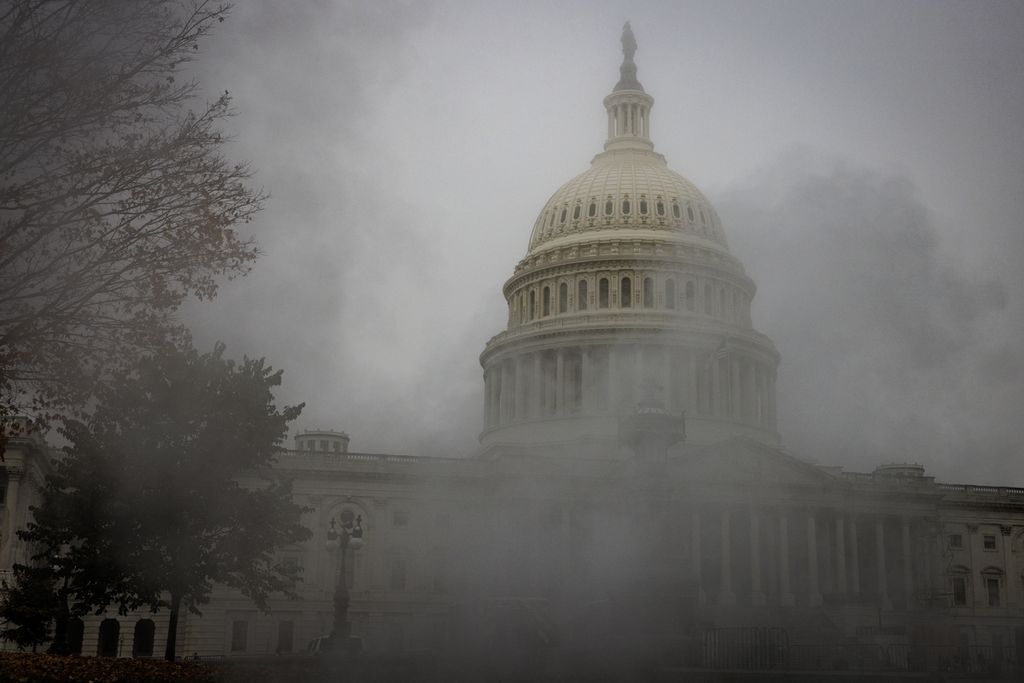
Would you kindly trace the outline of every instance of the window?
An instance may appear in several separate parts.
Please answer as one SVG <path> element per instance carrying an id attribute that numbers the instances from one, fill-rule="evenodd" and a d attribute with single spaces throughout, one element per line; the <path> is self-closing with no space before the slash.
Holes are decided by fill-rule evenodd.
<path id="1" fill-rule="evenodd" d="M 307 443 L 308 450 L 313 451 L 315 450 L 316 444 L 315 440 L 310 439 Z"/>
<path id="2" fill-rule="evenodd" d="M 588 218 L 592 218 L 596 216 L 597 206 L 595 201 L 591 201 L 588 208 Z"/>
<path id="3" fill-rule="evenodd" d="M 247 648 L 248 620 L 235 620 L 232 624 L 231 652 L 245 652 Z"/>
<path id="4" fill-rule="evenodd" d="M 963 538 L 961 534 L 950 534 L 948 538 L 949 544 L 949 549 L 963 549 Z"/>
<path id="5" fill-rule="evenodd" d="M 328 449 L 328 442 L 325 440 L 320 440 L 320 450 L 325 451 L 329 450 Z"/>
<path id="6" fill-rule="evenodd" d="M 566 222 L 567 214 L 567 208 L 563 208 L 560 215 L 560 224 L 564 224 Z"/>
<path id="7" fill-rule="evenodd" d="M 341 443 L 340 441 L 337 441 L 333 442 L 333 450 L 337 452 L 340 452 L 341 448 Z"/>
<path id="8" fill-rule="evenodd" d="M 542 316 L 546 317 L 550 315 L 551 311 L 551 299 L 550 288 L 547 286 L 545 286 L 542 291 Z"/>
<path id="9" fill-rule="evenodd" d="M 643 290 L 643 306 L 646 308 L 654 308 L 654 284 L 653 279 L 649 277 L 645 277 L 642 284 Z"/>
<path id="10" fill-rule="evenodd" d="M 967 581 L 965 576 L 955 576 L 951 578 L 952 590 L 953 606 L 967 606 Z"/>
<path id="11" fill-rule="evenodd" d="M 639 202 L 639 211 L 641 215 L 648 215 L 648 203 L 646 198 L 641 198 Z"/>
<path id="12" fill-rule="evenodd" d="M 604 212 L 606 216 L 611 216 L 613 213 L 613 203 L 610 198 L 605 204 L 605 208 Z"/>
<path id="13" fill-rule="evenodd" d="M 627 198 L 622 201 L 622 211 L 623 215 L 629 215 L 631 210 L 630 200 Z"/>
<path id="14" fill-rule="evenodd" d="M 578 284 L 577 306 L 577 310 L 582 311 L 587 310 L 588 298 L 588 282 L 585 280 L 580 280 Z"/>
<path id="15" fill-rule="evenodd" d="M 155 626 L 153 621 L 149 619 L 140 619 L 136 624 L 134 628 L 132 651 L 133 658 L 145 658 L 152 657 L 153 653 Z"/>
<path id="16" fill-rule="evenodd" d="M 577 220 L 580 218 L 581 212 L 581 208 L 579 204 L 576 204 L 574 207 L 573 216 L 573 220 Z"/>
<path id="17" fill-rule="evenodd" d="M 691 206 L 687 206 L 687 213 L 689 221 L 692 222 L 694 221 L 694 214 L 693 210 Z"/>
<path id="18" fill-rule="evenodd" d="M 620 282 L 620 306 L 623 308 L 629 308 L 632 304 L 631 279 L 628 277 L 623 277 Z"/>
<path id="19" fill-rule="evenodd" d="M 996 550 L 996 539 L 995 535 L 983 535 L 983 548 L 986 550 Z"/>
<path id="20" fill-rule="evenodd" d="M 395 510 L 392 515 L 393 527 L 407 527 L 409 522 L 409 514 L 407 510 Z"/>
<path id="21" fill-rule="evenodd" d="M 693 312 L 695 309 L 695 287 L 693 282 L 687 282 L 685 288 L 686 310 Z"/>
<path id="22" fill-rule="evenodd" d="M 1000 592 L 999 579 L 995 577 L 987 577 L 985 580 L 988 602 L 988 606 L 993 607 L 1000 607 Z"/>
<path id="23" fill-rule="evenodd" d="M 276 653 L 285 653 L 292 652 L 294 645 L 294 622 L 290 620 L 285 620 L 278 623 L 278 632 Z"/>
<path id="24" fill-rule="evenodd" d="M 607 278 L 601 278 L 599 281 L 599 287 L 598 302 L 599 308 L 608 308 L 609 304 L 609 282 Z"/>
<path id="25" fill-rule="evenodd" d="M 529 320 L 533 320 L 536 315 L 536 292 L 531 290 L 529 294 Z"/>
<path id="26" fill-rule="evenodd" d="M 558 313 L 566 313 L 568 309 L 568 285 L 562 282 L 559 286 L 559 304 Z"/>
<path id="27" fill-rule="evenodd" d="M 101 657 L 117 657 L 119 646 L 119 637 L 120 623 L 115 619 L 109 618 L 103 620 L 100 625 L 97 644 L 96 656 Z"/>
<path id="28" fill-rule="evenodd" d="M 679 220 L 681 217 L 681 213 L 679 205 L 673 201 L 672 209 L 674 218 Z"/>
<path id="29" fill-rule="evenodd" d="M 676 309 L 676 289 L 674 280 L 670 278 L 665 281 L 665 300 L 666 308 L 671 309 Z"/>
<path id="30" fill-rule="evenodd" d="M 389 585 L 391 590 L 401 591 L 405 589 L 406 585 L 406 564 L 404 558 L 400 557 L 392 557 L 390 564 L 390 578 Z"/>
<path id="31" fill-rule="evenodd" d="M 712 310 L 712 289 L 710 285 L 705 285 L 704 292 L 704 313 L 711 316 Z"/>
<path id="32" fill-rule="evenodd" d="M 656 212 L 658 216 L 665 216 L 665 207 L 664 202 L 659 199 L 656 203 Z"/>

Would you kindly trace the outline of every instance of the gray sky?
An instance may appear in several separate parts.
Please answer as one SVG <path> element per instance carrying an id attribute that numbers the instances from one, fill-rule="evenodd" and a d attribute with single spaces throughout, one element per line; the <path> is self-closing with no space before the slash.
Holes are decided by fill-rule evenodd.
<path id="1" fill-rule="evenodd" d="M 259 355 L 285 370 L 281 401 L 308 403 L 297 426 L 345 429 L 355 450 L 466 456 L 475 446 L 483 404 L 478 353 L 506 322 L 500 287 L 524 253 L 536 214 L 559 185 L 586 168 L 605 140 L 604 98 L 618 78 L 620 25 L 630 18 L 638 41 L 639 78 L 655 99 L 651 137 L 672 168 L 693 180 L 719 209 L 732 248 L 760 288 L 754 303 L 755 325 L 774 339 L 783 357 L 779 379 L 781 428 L 785 445 L 799 456 L 862 471 L 884 461 L 917 460 L 941 480 L 1024 485 L 1024 2 L 567 2 L 373 2 L 240 0 L 229 20 L 201 47 L 199 75 L 209 96 L 226 89 L 235 97 L 232 156 L 249 160 L 272 199 L 252 227 L 265 253 L 249 276 L 226 284 L 214 303 L 188 306 L 185 315 L 203 346 L 222 338 L 233 355 Z"/>

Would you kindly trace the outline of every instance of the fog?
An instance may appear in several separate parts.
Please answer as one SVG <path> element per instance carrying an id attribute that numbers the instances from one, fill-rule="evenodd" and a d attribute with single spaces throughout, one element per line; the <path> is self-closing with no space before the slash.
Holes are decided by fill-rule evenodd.
<path id="1" fill-rule="evenodd" d="M 1023 403 L 1024 233 L 1024 7 L 1016 3 L 869 2 L 587 3 L 330 2 L 280 3 L 246 0 L 201 48 L 197 74 L 210 98 L 227 89 L 234 97 L 232 157 L 249 159 L 271 200 L 251 228 L 265 252 L 248 277 L 226 283 L 214 302 L 190 305 L 183 315 L 202 345 L 222 338 L 233 354 L 259 355 L 285 371 L 281 403 L 307 402 L 299 428 L 338 428 L 352 434 L 352 450 L 457 456 L 472 454 L 482 422 L 483 388 L 478 357 L 487 339 L 506 325 L 501 286 L 524 253 L 536 214 L 559 185 L 584 169 L 605 138 L 603 99 L 618 78 L 619 30 L 628 17 L 638 38 L 638 78 L 655 98 L 651 137 L 672 168 L 694 181 L 718 208 L 732 249 L 758 286 L 753 321 L 780 349 L 779 418 L 784 445 L 801 458 L 867 471 L 882 461 L 918 461 L 942 481 L 1024 484 L 1020 407 Z"/>

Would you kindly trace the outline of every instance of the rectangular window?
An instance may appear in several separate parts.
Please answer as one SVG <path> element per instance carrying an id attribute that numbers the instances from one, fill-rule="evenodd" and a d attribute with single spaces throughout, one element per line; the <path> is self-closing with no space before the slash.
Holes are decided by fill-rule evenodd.
<path id="1" fill-rule="evenodd" d="M 993 535 L 983 535 L 983 548 L 986 550 L 996 550 L 996 537 Z"/>
<path id="2" fill-rule="evenodd" d="M 406 585 L 406 564 L 404 558 L 396 557 L 391 559 L 390 568 L 390 589 L 398 591 L 404 590 Z"/>
<path id="3" fill-rule="evenodd" d="M 991 607 L 998 607 L 1000 604 L 1000 600 L 999 579 L 995 578 L 986 578 L 986 585 L 988 597 L 988 605 Z"/>
<path id="4" fill-rule="evenodd" d="M 966 606 L 967 602 L 966 577 L 952 577 L 953 606 Z"/>
<path id="5" fill-rule="evenodd" d="M 287 653 L 293 651 L 294 639 L 294 622 L 289 620 L 279 622 L 277 646 L 276 653 Z"/>
<path id="6" fill-rule="evenodd" d="M 952 549 L 963 549 L 963 538 L 961 534 L 950 534 L 949 537 L 949 547 Z"/>
<path id="7" fill-rule="evenodd" d="M 247 648 L 248 620 L 234 620 L 232 626 L 231 652 L 245 652 Z"/>

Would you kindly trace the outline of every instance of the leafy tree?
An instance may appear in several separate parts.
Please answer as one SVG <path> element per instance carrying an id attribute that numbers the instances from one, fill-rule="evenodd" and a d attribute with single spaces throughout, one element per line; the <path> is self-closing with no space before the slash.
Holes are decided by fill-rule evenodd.
<path id="1" fill-rule="evenodd" d="M 290 486 L 275 477 L 271 467 L 289 421 L 299 416 L 302 405 L 276 409 L 271 389 L 280 384 L 281 372 L 270 369 L 263 360 L 246 359 L 238 363 L 223 358 L 224 346 L 218 344 L 212 353 L 200 354 L 192 348 L 167 347 L 142 362 L 133 374 L 120 374 L 100 394 L 100 402 L 86 421 L 65 420 L 64 434 L 70 443 L 44 488 L 43 498 L 22 538 L 34 544 L 37 559 L 57 557 L 58 573 L 67 580 L 73 615 L 115 606 L 122 613 L 143 607 L 170 610 L 170 625 L 165 657 L 174 659 L 178 618 L 183 606 L 195 614 L 208 601 L 214 582 L 235 587 L 264 609 L 271 592 L 292 593 L 296 568 L 274 562 L 274 548 L 308 539 L 309 533 L 298 521 L 304 509 L 292 502 Z"/>
<path id="2" fill-rule="evenodd" d="M 12 642 L 21 648 L 31 648 L 34 652 L 38 646 L 49 642 L 52 636 L 50 625 L 61 617 L 61 604 L 57 589 L 57 577 L 50 566 L 26 566 L 16 565 L 14 570 L 15 582 L 13 586 L 3 582 L 0 586 L 0 619 L 4 624 L 0 631 L 0 638 Z"/>
<path id="3" fill-rule="evenodd" d="M 229 8 L 201 0 L 0 0 L 0 225 L 0 426 L 15 413 L 30 414 L 43 423 L 64 405 L 83 405 L 94 383 L 171 336 L 183 334 L 172 314 L 188 296 L 213 297 L 220 277 L 242 275 L 258 254 L 255 244 L 235 231 L 260 209 L 265 195 L 248 187 L 249 169 L 221 155 L 225 140 L 218 126 L 232 113 L 227 92 L 210 103 L 197 102 L 198 84 L 182 73 L 213 25 L 223 20 Z"/>

